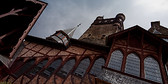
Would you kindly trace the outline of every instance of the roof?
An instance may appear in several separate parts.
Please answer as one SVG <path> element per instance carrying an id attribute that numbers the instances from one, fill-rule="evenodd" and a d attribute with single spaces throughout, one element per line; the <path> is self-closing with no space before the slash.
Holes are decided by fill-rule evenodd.
<path id="1" fill-rule="evenodd" d="M 15 56 L 15 54 L 19 48 L 21 44 L 24 39 L 35 23 L 38 18 L 41 14 L 42 12 L 45 8 L 47 4 L 43 2 L 39 1 L 34 2 L 26 0 L 2 0 L 0 4 L 1 5 L 0 8 L 1 12 L 0 13 L 0 27 L 1 25 L 0 32 L 0 55 L 8 59 L 8 61 L 5 61 L 5 62 L 1 60 L 5 65 L 10 65 L 15 59 L 13 58 L 17 58 Z M 6 66 L 8 67 L 10 66 Z M 9 64 L 6 64 L 7 63 Z"/>
<path id="2" fill-rule="evenodd" d="M 111 38 L 112 38 L 118 35 L 119 35 L 130 32 L 130 31 L 134 31 L 135 30 L 139 31 L 139 32 L 144 32 L 145 34 L 149 35 L 151 38 L 155 39 L 156 41 L 159 41 L 159 42 L 164 44 L 167 45 L 167 43 L 163 41 L 161 38 L 158 37 L 148 31 L 137 25 L 136 25 L 125 30 L 121 31 L 117 33 L 114 33 L 114 34 L 108 36 L 108 42 L 110 42 Z M 109 44 L 109 43 L 108 44 Z"/>
<path id="3" fill-rule="evenodd" d="M 75 31 L 81 24 L 77 25 L 76 27 L 69 29 L 63 30 L 71 39 Z"/>
<path id="4" fill-rule="evenodd" d="M 72 45 L 79 46 L 80 47 L 87 48 L 92 50 L 103 51 L 101 52 L 108 53 L 110 49 L 110 47 L 108 46 L 104 46 L 96 44 L 86 42 L 79 40 L 76 39 L 70 38 L 70 42 L 69 46 Z M 26 41 L 38 43 L 44 45 L 49 46 L 53 48 L 64 50 L 68 48 L 69 47 L 67 47 L 60 43 L 52 41 L 45 39 L 40 38 L 28 35 L 27 36 L 25 39 Z"/>

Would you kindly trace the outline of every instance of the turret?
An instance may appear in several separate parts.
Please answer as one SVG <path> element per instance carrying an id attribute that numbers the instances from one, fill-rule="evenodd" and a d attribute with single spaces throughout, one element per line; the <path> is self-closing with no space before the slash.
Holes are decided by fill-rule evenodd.
<path id="1" fill-rule="evenodd" d="M 115 18 L 108 18 L 104 19 L 104 16 L 98 16 L 94 21 L 90 27 L 79 39 L 80 40 L 85 41 L 91 43 L 103 45 L 106 45 L 106 37 L 108 37 L 110 35 L 118 32 L 124 30 L 124 26 L 123 23 L 125 19 L 125 15 L 121 13 L 120 13 L 118 14 L 117 14 Z"/>
<path id="2" fill-rule="evenodd" d="M 120 31 L 124 30 L 124 26 L 123 23 L 125 19 L 125 15 L 121 13 L 117 14 L 115 18 L 115 21 L 114 25 L 117 26 L 118 26 L 118 28 L 117 32 Z"/>

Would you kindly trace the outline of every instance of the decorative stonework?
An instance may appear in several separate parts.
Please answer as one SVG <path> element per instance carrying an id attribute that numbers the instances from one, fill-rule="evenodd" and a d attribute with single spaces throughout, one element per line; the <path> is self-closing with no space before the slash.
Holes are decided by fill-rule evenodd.
<path id="1" fill-rule="evenodd" d="M 45 56 L 43 54 L 37 53 L 32 57 L 36 57 Z"/>
<path id="2" fill-rule="evenodd" d="M 57 55 L 60 51 L 61 50 L 53 49 L 46 55 L 53 56 Z"/>
<path id="3" fill-rule="evenodd" d="M 62 51 L 57 55 L 66 55 L 66 56 L 70 54 L 70 53 L 63 51 Z"/>
<path id="4" fill-rule="evenodd" d="M 51 48 L 46 46 L 41 50 L 39 51 L 40 53 L 47 54 L 50 49 L 51 51 Z"/>
<path id="5" fill-rule="evenodd" d="M 39 45 L 37 45 L 33 48 L 31 49 L 37 51 L 41 50 L 44 46 L 42 45 L 37 44 Z"/>
<path id="6" fill-rule="evenodd" d="M 38 45 L 35 43 L 31 43 L 27 45 L 26 48 L 32 49 L 35 45 Z"/>
<path id="7" fill-rule="evenodd" d="M 124 75 L 120 73 L 115 72 L 107 69 L 103 68 L 103 70 L 99 78 L 103 80 L 112 84 L 150 84 L 150 83 L 139 79 Z"/>
<path id="8" fill-rule="evenodd" d="M 98 52 L 93 51 L 89 50 L 86 50 L 85 54 L 101 54 Z"/>
<path id="9" fill-rule="evenodd" d="M 28 51 L 28 52 L 21 56 L 22 57 L 31 57 L 37 52 L 35 52 L 31 50 Z"/>
<path id="10" fill-rule="evenodd" d="M 21 56 L 29 50 L 25 48 L 24 48 L 19 55 L 19 58 Z"/>
<path id="11" fill-rule="evenodd" d="M 70 46 L 67 50 L 67 51 L 77 54 L 83 54 L 83 53 L 85 49 L 78 47 L 74 46 Z"/>

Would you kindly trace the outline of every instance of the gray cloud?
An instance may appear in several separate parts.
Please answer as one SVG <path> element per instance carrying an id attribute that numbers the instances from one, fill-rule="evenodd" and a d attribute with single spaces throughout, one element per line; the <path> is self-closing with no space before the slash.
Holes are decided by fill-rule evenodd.
<path id="1" fill-rule="evenodd" d="M 167 21 L 168 15 L 167 17 L 168 12 L 165 10 L 167 10 L 166 5 L 162 8 L 163 7 L 157 8 L 160 7 L 156 4 L 157 2 L 156 1 L 161 1 L 159 5 L 163 5 L 162 3 L 167 0 L 155 0 L 152 2 L 148 2 L 153 0 L 114 0 L 65 0 L 41 0 L 48 3 L 48 5 L 38 20 L 29 34 L 35 36 L 39 37 L 44 38 L 52 34 L 57 30 L 66 29 L 74 27 L 80 23 L 82 23 L 82 25 L 78 28 L 74 34 L 73 38 L 78 38 L 86 31 L 97 16 L 104 15 L 105 18 L 109 18 L 114 17 L 119 13 L 121 13 L 121 12 L 125 14 L 126 18 L 125 23 L 124 21 L 125 28 L 128 28 L 135 25 L 139 25 L 144 28 L 146 29 L 150 28 L 150 22 L 153 21 L 160 20 L 162 25 L 168 27 Z M 149 4 L 153 4 L 155 5 L 147 5 Z M 165 5 L 168 2 L 164 3 Z M 157 6 L 158 7 L 153 7 L 153 6 Z"/>

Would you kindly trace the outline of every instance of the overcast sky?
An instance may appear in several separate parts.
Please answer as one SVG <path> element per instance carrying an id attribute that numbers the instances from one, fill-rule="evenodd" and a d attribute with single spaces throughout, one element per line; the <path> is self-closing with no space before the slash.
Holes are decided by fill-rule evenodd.
<path id="1" fill-rule="evenodd" d="M 126 20 L 124 22 L 125 29 L 126 29 L 135 25 L 139 25 L 147 30 L 150 28 L 152 20 L 153 21 L 160 21 L 161 25 L 167 27 L 168 27 L 168 0 L 40 0 L 48 3 L 48 4 L 46 8 L 32 29 L 29 34 L 38 37 L 45 38 L 50 35 L 54 33 L 58 30 L 73 28 L 74 27 L 81 23 L 82 25 L 78 28 L 74 34 L 73 38 L 74 38 L 78 39 L 90 26 L 97 16 L 104 16 L 104 18 L 114 18 L 118 13 L 122 13 L 126 16 Z"/>

